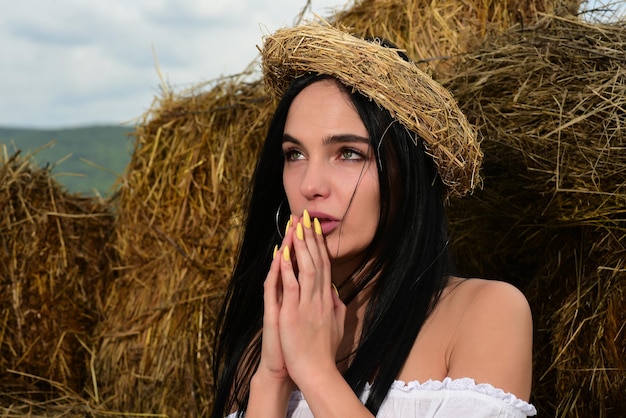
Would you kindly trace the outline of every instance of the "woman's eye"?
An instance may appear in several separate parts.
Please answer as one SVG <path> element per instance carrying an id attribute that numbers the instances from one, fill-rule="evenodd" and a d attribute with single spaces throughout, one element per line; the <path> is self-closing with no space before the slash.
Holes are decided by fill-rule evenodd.
<path id="1" fill-rule="evenodd" d="M 303 158 L 303 154 L 300 151 L 292 149 L 293 150 L 287 150 L 283 152 L 286 161 L 294 161 Z"/>
<path id="2" fill-rule="evenodd" d="M 360 160 L 364 158 L 363 154 L 355 150 L 351 149 L 345 149 L 341 151 L 341 158 L 347 160 Z"/>

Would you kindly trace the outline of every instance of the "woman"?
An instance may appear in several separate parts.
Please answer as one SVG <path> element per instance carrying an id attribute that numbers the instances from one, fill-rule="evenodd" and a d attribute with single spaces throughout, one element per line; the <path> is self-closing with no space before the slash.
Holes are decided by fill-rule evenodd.
<path id="1" fill-rule="evenodd" d="M 315 23 L 279 31 L 266 40 L 263 55 L 265 84 L 280 99 L 259 159 L 251 190 L 245 230 L 219 324 L 214 368 L 217 384 L 214 418 L 237 412 L 250 417 L 365 417 L 482 416 L 522 417 L 536 413 L 530 403 L 532 323 L 527 302 L 518 290 L 502 282 L 453 277 L 450 265 L 444 203 L 446 197 L 462 195 L 474 187 L 481 155 L 475 136 L 449 93 L 381 41 L 366 42 L 324 24 Z"/>

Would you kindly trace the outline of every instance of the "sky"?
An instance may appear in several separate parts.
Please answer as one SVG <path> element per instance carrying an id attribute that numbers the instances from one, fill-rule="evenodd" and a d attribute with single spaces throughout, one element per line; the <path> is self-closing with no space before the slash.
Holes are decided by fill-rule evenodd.
<path id="1" fill-rule="evenodd" d="M 261 45 L 263 36 L 280 27 L 292 25 L 307 0 L 20 0 L 0 0 L 0 126 L 38 128 L 59 128 L 97 124 L 131 124 L 145 113 L 159 94 L 162 83 L 178 91 L 224 76 L 242 72 L 257 56 L 256 45 Z M 351 0 L 311 0 L 312 11 L 321 16 L 331 16 L 336 11 L 352 4 Z"/>
<path id="2" fill-rule="evenodd" d="M 101 124 L 131 124 L 149 109 L 155 96 L 159 95 L 162 82 L 179 91 L 222 76 L 240 73 L 258 56 L 256 45 L 262 45 L 262 36 L 282 27 L 291 25 L 306 4 L 305 0 L 46 0 L 0 0 L 0 127 L 56 128 Z M 311 0 L 311 10 L 321 16 L 331 16 L 336 10 L 346 7 L 347 0 Z"/>

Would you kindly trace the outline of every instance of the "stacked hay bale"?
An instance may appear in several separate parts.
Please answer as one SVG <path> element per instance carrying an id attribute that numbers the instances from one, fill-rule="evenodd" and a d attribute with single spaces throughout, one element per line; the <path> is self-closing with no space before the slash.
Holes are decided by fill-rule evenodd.
<path id="1" fill-rule="evenodd" d="M 387 0 L 363 0 L 355 2 L 350 9 L 337 13 L 332 20 L 355 30 L 360 35 L 366 37 L 382 37 L 394 42 L 407 51 L 408 56 L 417 61 L 437 78 L 438 73 L 454 67 L 457 58 L 466 52 L 471 51 L 489 34 L 497 34 L 518 23 L 527 24 L 535 23 L 540 13 L 555 15 L 575 15 L 581 4 L 582 0 L 466 0 L 462 2 L 446 0 L 413 0 L 409 1 Z"/>
<path id="2" fill-rule="evenodd" d="M 170 416 L 207 416 L 212 401 L 211 346 L 215 319 L 236 253 L 244 191 L 251 174 L 257 151 L 264 138 L 265 125 L 270 109 L 259 82 L 246 83 L 239 78 L 221 80 L 204 93 L 189 92 L 178 95 L 165 95 L 136 130 L 137 145 L 122 185 L 117 209 L 116 246 L 120 259 L 118 270 L 120 275 L 107 299 L 99 329 L 100 344 L 95 369 L 99 387 L 93 395 L 99 405 L 115 411 L 166 414 Z"/>
<path id="3" fill-rule="evenodd" d="M 0 167 L 0 406 L 5 407 L 12 405 L 40 403 L 54 404 L 57 399 L 77 399 L 87 380 L 87 370 L 91 357 L 93 328 L 100 319 L 101 299 L 111 275 L 110 264 L 111 252 L 107 246 L 113 225 L 113 216 L 105 202 L 68 193 L 52 177 L 49 169 L 34 168 L 27 158 L 21 159 L 18 152 L 9 158 L 5 148 Z"/>
<path id="4" fill-rule="evenodd" d="M 541 412 L 549 416 L 621 416 L 626 410 L 626 334 L 626 302 L 623 297 L 626 284 L 626 222 L 624 218 L 626 197 L 626 22 L 590 25 L 578 19 L 547 17 L 532 27 L 518 27 L 488 41 L 477 51 L 469 54 L 456 66 L 454 75 L 446 82 L 484 138 L 484 189 L 469 199 L 454 202 L 451 211 L 456 251 L 463 267 L 472 273 L 513 280 L 527 292 L 536 319 L 535 401 Z"/>

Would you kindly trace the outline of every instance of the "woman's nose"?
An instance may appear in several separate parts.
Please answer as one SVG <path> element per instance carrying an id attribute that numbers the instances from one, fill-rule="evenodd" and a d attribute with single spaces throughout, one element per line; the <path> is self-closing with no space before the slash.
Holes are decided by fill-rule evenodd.
<path id="1" fill-rule="evenodd" d="M 301 188 L 301 192 L 304 197 L 310 200 L 328 197 L 331 187 L 330 170 L 321 163 L 309 162 L 305 171 L 300 188 Z"/>

